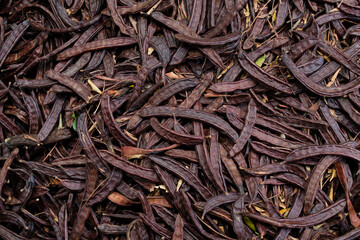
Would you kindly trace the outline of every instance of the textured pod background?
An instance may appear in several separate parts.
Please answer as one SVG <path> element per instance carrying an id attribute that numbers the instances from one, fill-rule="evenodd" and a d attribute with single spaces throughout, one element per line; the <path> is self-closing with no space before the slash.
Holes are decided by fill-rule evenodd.
<path id="1" fill-rule="evenodd" d="M 3 0 L 0 10 L 0 239 L 150 239 L 188 239 L 358 239 L 360 235 L 359 135 L 360 131 L 360 2 L 356 0 L 138 0 Z"/>

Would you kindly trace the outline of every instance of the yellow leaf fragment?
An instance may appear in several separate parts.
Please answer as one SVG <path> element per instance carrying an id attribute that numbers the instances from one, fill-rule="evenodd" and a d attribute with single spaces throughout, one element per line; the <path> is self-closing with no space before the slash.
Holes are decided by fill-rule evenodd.
<path id="1" fill-rule="evenodd" d="M 146 54 L 151 55 L 153 53 L 154 49 L 155 48 L 149 47 L 148 49 L 148 53 Z"/>
<path id="2" fill-rule="evenodd" d="M 165 75 L 170 78 L 174 79 L 178 79 L 178 76 L 173 72 L 168 72 L 170 73 L 166 73 Z"/>
<path id="3" fill-rule="evenodd" d="M 151 8 L 150 9 L 146 14 L 149 15 L 159 6 L 162 1 L 163 0 L 160 0 Z"/>
<path id="4" fill-rule="evenodd" d="M 183 180 L 181 179 L 179 179 L 177 184 L 176 191 L 178 192 L 181 186 L 182 186 Z"/>
<path id="5" fill-rule="evenodd" d="M 329 179 L 330 182 L 337 176 L 336 169 L 332 169 L 331 174 L 330 181 Z"/>
<path id="6" fill-rule="evenodd" d="M 266 55 L 265 54 L 263 55 L 256 60 L 255 62 L 259 67 L 263 67 L 262 66 L 266 59 Z"/>
<path id="7" fill-rule="evenodd" d="M 338 75 L 341 70 L 341 67 L 339 68 L 338 69 L 331 78 L 330 80 L 326 85 L 327 87 L 331 87 L 335 82 L 336 79 Z"/>
<path id="8" fill-rule="evenodd" d="M 124 133 L 132 139 L 132 140 L 137 141 L 139 140 L 132 134 L 126 130 L 124 130 Z"/>
<path id="9" fill-rule="evenodd" d="M 285 209 L 281 209 L 279 212 L 283 217 L 284 215 L 287 210 L 287 208 L 283 208 Z"/>
<path id="10" fill-rule="evenodd" d="M 333 202 L 334 198 L 333 200 L 334 196 L 334 182 L 331 182 L 331 188 L 330 186 L 329 196 L 330 200 L 332 200 Z"/>
<path id="11" fill-rule="evenodd" d="M 336 113 L 334 109 L 329 109 L 331 115 L 336 119 L 338 118 Z"/>
<path id="12" fill-rule="evenodd" d="M 325 223 L 324 223 L 317 225 L 313 226 L 314 231 L 316 231 L 322 227 Z"/>
<path id="13" fill-rule="evenodd" d="M 130 22 L 136 33 L 138 32 L 137 26 L 137 22 L 130 14 L 129 18 Z"/>
<path id="14" fill-rule="evenodd" d="M 231 61 L 229 65 L 221 72 L 217 78 L 218 79 L 220 79 L 230 68 L 234 65 L 234 61 Z"/>
<path id="15" fill-rule="evenodd" d="M 275 8 L 275 12 L 274 10 L 272 17 L 272 22 L 274 23 L 276 19 L 277 15 L 277 11 Z"/>
<path id="16" fill-rule="evenodd" d="M 89 79 L 88 78 L 88 83 L 94 92 L 96 92 L 100 94 L 102 94 L 102 91 Z"/>

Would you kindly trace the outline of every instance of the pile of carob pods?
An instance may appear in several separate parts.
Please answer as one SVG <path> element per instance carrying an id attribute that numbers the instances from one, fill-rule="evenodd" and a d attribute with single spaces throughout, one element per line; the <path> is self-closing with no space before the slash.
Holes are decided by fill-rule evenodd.
<path id="1" fill-rule="evenodd" d="M 360 239 L 360 92 L 360 0 L 354 0 L 48 0 L 2 0 L 0 10 L 0 237 L 7 240 L 30 239 L 112 239 L 143 240 L 270 239 L 306 240 Z"/>

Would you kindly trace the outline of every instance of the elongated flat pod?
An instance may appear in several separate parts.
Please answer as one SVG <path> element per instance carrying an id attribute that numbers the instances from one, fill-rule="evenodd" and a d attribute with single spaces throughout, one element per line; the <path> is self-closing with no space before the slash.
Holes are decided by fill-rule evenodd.
<path id="1" fill-rule="evenodd" d="M 48 70 L 46 73 L 47 76 L 52 79 L 58 81 L 58 82 L 74 91 L 76 93 L 88 103 L 93 96 L 88 88 L 84 85 L 78 81 L 75 80 L 71 78 L 61 74 L 58 72 L 54 70 Z"/>
<path id="2" fill-rule="evenodd" d="M 47 60 L 67 48 L 72 44 L 77 41 L 80 40 L 80 35 L 78 34 L 74 36 L 69 40 L 62 45 L 55 49 L 49 53 L 37 59 L 36 59 L 35 63 L 39 62 L 39 61 L 43 61 Z M 30 63 L 33 64 L 35 64 L 34 63 Z M 56 67 L 55 68 L 56 70 Z"/>
<path id="3" fill-rule="evenodd" d="M 289 183 L 300 188 L 305 189 L 306 189 L 306 184 L 307 184 L 306 180 L 305 180 L 297 175 L 290 173 L 282 173 L 277 175 L 276 175 L 274 179 L 275 179 L 282 182 Z M 325 203 L 329 204 L 333 203 L 333 202 L 322 189 L 318 188 L 317 187 L 316 198 L 316 199 L 320 201 L 321 203 L 325 204 Z"/>
<path id="4" fill-rule="evenodd" d="M 304 133 L 292 127 L 291 127 L 282 121 L 281 122 L 274 119 L 273 120 L 274 116 L 270 117 L 261 114 L 257 114 L 256 123 L 256 125 L 258 125 L 274 131 L 280 133 L 282 133 L 300 142 L 310 142 L 314 143 L 314 141 L 311 136 L 307 135 Z M 231 105 L 226 105 L 226 109 L 224 108 L 218 108 L 218 110 L 222 113 L 228 111 L 230 111 L 237 115 L 237 116 L 241 118 L 245 118 L 246 117 L 246 113 L 239 108 L 235 107 Z M 284 119 L 290 116 L 285 116 L 287 117 L 283 117 Z M 327 126 L 325 122 L 324 121 L 325 126 Z"/>
<path id="5" fill-rule="evenodd" d="M 247 142 L 250 138 L 252 134 L 252 129 L 255 124 L 256 120 L 256 114 L 257 110 L 255 102 L 251 99 L 248 105 L 246 118 L 245 119 L 245 123 L 241 133 L 235 144 L 231 150 L 230 149 L 229 155 L 232 157 L 241 151 Z"/>
<path id="6" fill-rule="evenodd" d="M 84 149 L 84 151 L 90 160 L 98 170 L 106 176 L 110 176 L 110 171 L 108 167 L 104 162 L 100 155 L 98 150 L 96 149 L 88 132 L 87 121 L 86 113 L 83 113 L 78 117 L 77 122 L 77 131 L 79 136 L 79 140 Z"/>
<path id="7" fill-rule="evenodd" d="M 344 209 L 346 205 L 346 201 L 343 199 L 328 207 L 314 214 L 303 217 L 288 219 L 282 219 L 274 218 L 247 212 L 242 213 L 248 217 L 267 224 L 278 227 L 295 228 L 301 228 L 310 227 L 315 225 L 320 224 L 326 221 L 330 218 L 336 215 Z"/>
<path id="8" fill-rule="evenodd" d="M 340 106 L 349 116 L 356 124 L 360 125 L 360 113 L 357 111 L 355 109 L 350 102 L 350 101 L 344 98 L 338 98 L 337 101 L 339 102 Z"/>
<path id="9" fill-rule="evenodd" d="M 117 10 L 119 14 L 123 15 L 130 14 L 134 14 L 145 10 L 151 7 L 156 4 L 160 0 L 147 0 L 149 1 L 140 2 L 136 4 L 129 6 L 121 6 L 117 7 Z M 104 9 L 106 10 L 102 11 L 102 14 L 110 16 L 110 12 L 108 9 Z"/>
<path id="10" fill-rule="evenodd" d="M 63 75 L 70 77 L 74 77 L 83 67 L 87 65 L 90 60 L 92 56 L 91 57 L 91 52 L 86 52 L 88 53 L 84 53 L 73 65 L 72 64 L 69 68 L 62 72 Z M 113 61 L 112 59 L 111 57 L 111 61 Z"/>
<path id="11" fill-rule="evenodd" d="M 237 81 L 231 82 L 224 82 L 213 84 L 210 88 L 210 90 L 217 92 L 225 93 L 232 92 L 236 90 L 243 90 L 251 88 L 256 86 L 257 82 L 249 78 L 248 78 Z"/>
<path id="12" fill-rule="evenodd" d="M 99 224 L 95 227 L 103 234 L 110 235 L 115 235 L 126 234 L 128 227 L 128 225 L 117 225 L 106 223 L 101 223 L 103 224 Z"/>
<path id="13" fill-rule="evenodd" d="M 102 111 L 104 121 L 109 129 L 110 133 L 116 138 L 116 140 L 123 144 L 135 146 L 136 144 L 134 140 L 129 137 L 124 133 L 122 129 L 117 126 L 113 115 L 112 112 L 110 104 L 110 98 L 108 94 L 104 93 L 101 100 L 101 113 Z"/>
<path id="14" fill-rule="evenodd" d="M 353 61 L 352 58 L 347 57 L 344 53 L 337 48 L 323 41 L 320 41 L 318 44 L 321 50 L 330 55 L 334 60 L 343 65 L 348 69 L 358 75 L 360 74 L 360 66 Z"/>
<path id="15" fill-rule="evenodd" d="M 78 46 L 70 48 L 60 53 L 57 58 L 58 61 L 64 60 L 78 55 L 86 52 L 100 50 L 108 48 L 109 48 L 132 45 L 136 43 L 136 39 L 129 37 L 117 37 L 113 38 L 109 38 L 100 40 L 98 40 Z"/>
<path id="16" fill-rule="evenodd" d="M 23 94 L 24 103 L 27 108 L 28 112 L 29 120 L 29 133 L 36 133 L 39 131 L 41 118 L 41 114 L 40 109 L 36 100 L 33 96 L 28 96 L 30 95 Z"/>
<path id="17" fill-rule="evenodd" d="M 224 36 L 212 38 L 191 37 L 181 34 L 176 34 L 175 37 L 178 40 L 182 42 L 187 42 L 185 43 L 192 44 L 202 46 L 217 46 L 227 44 L 227 43 L 239 40 L 241 37 L 241 33 L 235 32 L 231 33 Z"/>
<path id="18" fill-rule="evenodd" d="M 254 175 L 257 176 L 263 176 L 280 173 L 284 172 L 287 173 L 293 173 L 303 178 L 307 178 L 307 174 L 303 167 L 299 166 L 301 165 L 292 164 L 276 163 L 272 163 L 274 164 L 269 164 L 255 168 L 241 168 L 241 170 L 248 174 Z"/>
<path id="19" fill-rule="evenodd" d="M 232 208 L 233 228 L 235 233 L 236 233 L 238 239 L 252 239 L 252 238 L 254 235 L 249 228 L 245 225 L 243 220 L 242 217 L 242 213 L 244 212 L 245 206 L 244 196 L 242 196 L 233 204 Z"/>
<path id="20" fill-rule="evenodd" d="M 317 44 L 319 40 L 315 39 L 307 38 L 298 42 L 297 44 L 293 45 L 289 53 L 289 56 L 293 59 L 297 58 L 301 55 L 307 50 L 313 47 Z"/>
<path id="21" fill-rule="evenodd" d="M 19 39 L 20 39 L 30 25 L 30 24 L 29 20 L 25 20 L 16 27 L 10 34 L 6 39 L 2 46 L 1 50 L 0 51 L 0 68 L 1 68 L 6 59 L 6 58 Z"/>
<path id="22" fill-rule="evenodd" d="M 54 13 L 54 14 L 56 21 L 57 22 L 63 27 L 65 27 L 65 25 L 71 26 L 75 26 L 76 25 L 76 21 L 73 20 L 66 11 L 65 7 L 64 6 L 61 2 L 54 0 L 49 0 L 49 3 L 51 8 Z"/>
<path id="23" fill-rule="evenodd" d="M 171 55 L 171 53 L 170 49 L 167 44 L 164 38 L 156 37 L 158 36 L 153 36 L 149 42 L 150 46 L 154 48 L 157 53 L 160 60 L 163 65 L 164 66 L 165 66 L 169 63 Z"/>
<path id="24" fill-rule="evenodd" d="M 240 174 L 240 172 L 233 158 L 229 158 L 227 154 L 227 150 L 225 148 L 221 143 L 219 148 L 220 152 L 221 160 L 224 165 L 229 173 L 230 176 L 233 181 L 241 194 L 244 194 L 243 180 Z"/>
<path id="25" fill-rule="evenodd" d="M 15 79 L 16 82 L 14 84 L 15 86 L 23 88 L 31 88 L 29 89 L 35 88 L 33 89 L 40 88 L 44 88 L 49 87 L 55 84 L 56 84 L 56 82 L 49 79 L 35 79 L 31 80 L 23 79 Z"/>
<path id="26" fill-rule="evenodd" d="M 300 66 L 299 67 L 300 70 L 304 72 L 304 74 L 308 76 L 316 72 L 323 66 L 325 61 L 323 57 L 318 57 L 305 63 Z"/>
<path id="27" fill-rule="evenodd" d="M 18 214 L 14 212 L 5 210 L 1 210 L 0 213 L 0 222 L 3 223 L 11 223 L 16 225 L 22 228 L 23 229 L 27 229 L 28 227 L 26 221 Z"/>
<path id="28" fill-rule="evenodd" d="M 222 172 L 219 171 L 221 166 L 219 160 L 220 160 L 219 155 L 211 156 L 211 153 L 218 152 L 219 148 L 218 149 L 219 144 L 217 142 L 217 150 L 214 149 L 209 152 L 207 146 L 206 141 L 201 142 L 203 143 L 195 146 L 195 152 L 199 160 L 199 164 L 202 169 L 211 182 L 214 182 L 214 185 L 223 192 L 226 191 L 223 184 Z M 202 123 L 197 121 L 193 121 L 193 127 L 194 135 L 198 136 L 205 137 L 204 128 Z M 210 144 L 217 140 L 212 137 L 219 138 L 214 136 L 214 129 L 210 129 L 210 135 L 211 139 Z M 198 102 L 194 105 L 194 109 L 198 110 L 202 110 L 202 105 Z M 215 135 L 218 135 L 217 131 Z"/>
<path id="29" fill-rule="evenodd" d="M 159 12 L 153 12 L 150 16 L 157 21 L 163 24 L 169 28 L 179 33 L 189 36 L 194 37 L 198 37 L 194 30 L 169 17 L 166 16 Z M 223 68 L 225 67 L 223 62 L 219 55 L 214 49 L 210 48 L 199 48 L 199 50 L 207 56 L 212 63 L 218 67 Z"/>
<path id="30" fill-rule="evenodd" d="M 325 121 L 321 120 L 305 118 L 300 116 L 290 116 L 292 115 L 286 116 L 282 116 L 278 115 L 280 116 L 273 116 L 272 118 L 276 119 L 280 121 L 288 124 L 295 127 L 305 128 L 314 129 L 324 129 L 329 126 L 328 125 Z"/>
<path id="31" fill-rule="evenodd" d="M 1 125 L 9 131 L 13 133 L 15 135 L 23 133 L 23 130 L 10 119 L 4 114 L 5 113 L 0 112 L 0 125 Z"/>
<path id="32" fill-rule="evenodd" d="M 190 95 L 186 97 L 186 99 L 178 106 L 181 108 L 191 108 L 200 98 L 212 81 L 214 77 L 214 74 L 211 72 L 207 72 L 203 77 L 201 83 L 195 87 L 195 88 L 191 93 Z"/>
<path id="33" fill-rule="evenodd" d="M 29 55 L 31 51 L 39 45 L 40 45 L 47 39 L 48 35 L 48 33 L 44 32 L 42 32 L 32 40 L 19 51 L 19 52 L 8 55 L 8 56 L 5 61 L 5 64 L 10 64 L 17 63 L 28 55 Z"/>
<path id="34" fill-rule="evenodd" d="M 135 36 L 135 30 L 129 27 L 125 24 L 124 20 L 121 15 L 117 10 L 117 1 L 115 0 L 106 0 L 108 8 L 109 8 L 110 12 L 110 14 L 114 22 L 119 28 L 121 33 L 125 35 L 128 35 Z"/>
<path id="35" fill-rule="evenodd" d="M 314 111 L 312 111 L 305 107 L 301 102 L 296 99 L 292 97 L 274 97 L 274 99 L 287 105 L 290 107 L 293 107 L 295 109 L 308 113 L 312 115 L 314 115 Z"/>
<path id="36" fill-rule="evenodd" d="M 103 200 L 111 193 L 122 180 L 122 177 L 123 175 L 121 170 L 114 168 L 107 182 L 103 185 L 101 189 L 100 189 L 91 196 L 87 203 L 87 206 L 91 206 L 102 201 Z"/>
<path id="37" fill-rule="evenodd" d="M 341 236 L 334 239 L 335 240 L 351 240 L 358 239 L 360 236 L 360 228 L 357 228 Z"/>
<path id="38" fill-rule="evenodd" d="M 2 237 L 6 239 L 21 240 L 25 240 L 28 238 L 23 237 L 7 228 L 2 225 L 0 225 L 0 230 Z"/>
<path id="39" fill-rule="evenodd" d="M 260 140 L 273 145 L 291 149 L 295 149 L 305 145 L 303 143 L 291 141 L 280 137 L 260 128 L 254 127 L 253 126 L 252 132 L 252 136 Z M 238 129 L 242 129 L 244 125 L 242 121 L 233 113 L 232 112 L 228 112 L 226 113 L 227 117 L 233 126 L 234 126 Z"/>
<path id="40" fill-rule="evenodd" d="M 86 174 L 85 191 L 83 192 L 82 203 L 80 209 L 79 209 L 73 225 L 74 226 L 70 234 L 72 240 L 73 239 L 79 239 L 85 227 L 86 220 L 88 219 L 91 211 L 91 208 L 86 206 L 85 202 L 91 195 L 94 191 L 95 191 L 98 178 L 98 171 L 95 166 L 94 167 L 91 163 L 87 163 L 86 170 Z"/>
<path id="41" fill-rule="evenodd" d="M 237 201 L 242 195 L 239 193 L 231 192 L 226 194 L 224 193 L 211 198 L 206 202 L 203 208 L 202 218 L 209 212 L 215 208 L 223 204 L 228 204 Z"/>
<path id="42" fill-rule="evenodd" d="M 172 234 L 170 233 L 172 232 L 155 222 L 155 219 L 152 219 L 148 216 L 142 213 L 139 214 L 139 215 L 141 219 L 147 227 L 151 228 L 150 229 L 166 239 L 171 239 Z"/>
<path id="43" fill-rule="evenodd" d="M 92 25 L 96 23 L 100 20 L 102 16 L 100 15 L 98 15 L 96 16 L 90 20 L 89 21 L 81 22 L 78 24 L 74 26 L 66 28 L 59 29 L 55 28 L 54 29 L 50 28 L 45 28 L 41 30 L 43 31 L 48 31 L 54 33 L 59 33 L 59 34 L 63 33 L 76 31 L 82 28 L 84 28 Z"/>
<path id="44" fill-rule="evenodd" d="M 346 34 L 344 35 L 344 39 L 346 39 L 349 35 L 352 36 L 358 36 L 356 37 L 360 36 L 360 27 L 357 25 L 355 25 L 350 27 L 346 30 Z"/>
<path id="45" fill-rule="evenodd" d="M 273 158 L 278 159 L 284 160 L 289 153 L 289 151 L 287 150 L 279 149 L 272 147 L 269 146 L 261 142 L 256 141 L 252 141 L 251 144 L 252 147 L 256 152 L 267 155 Z"/>
<path id="46" fill-rule="evenodd" d="M 18 154 L 19 153 L 19 149 L 18 148 L 14 148 L 11 152 L 9 156 L 7 158 L 1 169 L 0 174 L 0 193 L 2 193 L 2 191 L 7 175 L 9 169 L 11 164 Z"/>
<path id="47" fill-rule="evenodd" d="M 260 11 L 258 17 L 256 18 L 253 16 L 254 21 L 251 28 L 249 30 L 251 31 L 246 35 L 248 35 L 244 42 L 242 47 L 244 50 L 248 50 L 253 47 L 253 46 L 255 42 L 256 38 L 260 37 L 263 38 L 262 35 L 265 33 L 270 33 L 269 29 L 264 28 L 265 25 L 267 20 L 266 21 L 266 17 L 263 16 L 266 16 L 268 8 L 261 8 L 262 11 Z M 265 35 L 269 35 L 267 34 L 265 34 Z"/>
<path id="48" fill-rule="evenodd" d="M 176 80 L 171 82 L 167 84 L 159 90 L 148 100 L 147 105 L 154 106 L 156 106 L 160 104 L 164 101 L 168 99 L 172 96 L 180 92 L 182 92 L 193 88 L 197 86 L 199 83 L 196 79 L 190 79 L 186 78 L 184 79 Z"/>
<path id="49" fill-rule="evenodd" d="M 121 148 L 122 154 L 124 156 L 128 158 L 136 158 L 140 156 L 145 156 L 148 154 L 160 152 L 175 148 L 181 146 L 178 144 L 174 144 L 164 148 L 148 149 L 143 149 L 130 146 L 125 146 Z"/>
<path id="50" fill-rule="evenodd" d="M 210 28 L 207 32 L 205 32 L 202 36 L 206 38 L 211 38 L 216 36 L 220 34 L 224 28 L 226 28 L 233 20 L 236 15 L 236 10 L 237 11 L 243 8 L 244 7 L 238 7 L 237 10 L 235 9 L 230 9 L 226 10 L 225 15 L 224 13 L 224 18 L 222 18 L 222 21 L 220 21 L 216 22 L 216 26 L 214 28 Z M 245 4 L 245 2 L 240 3 L 243 4 Z M 204 12 L 203 14 L 205 15 Z M 204 7 L 205 9 L 205 6 Z"/>
<path id="51" fill-rule="evenodd" d="M 341 86 L 335 87 L 328 87 L 317 84 L 312 81 L 301 71 L 299 69 L 295 64 L 289 57 L 285 52 L 283 52 L 282 57 L 283 62 L 296 79 L 302 83 L 307 89 L 316 94 L 321 96 L 328 97 L 339 97 L 351 92 L 360 87 L 360 77 L 357 78 Z"/>
<path id="52" fill-rule="evenodd" d="M 317 83 L 321 82 L 328 77 L 332 76 L 337 70 L 340 66 L 336 61 L 332 61 L 327 64 L 326 64 L 317 71 L 311 75 L 309 77 L 310 80 Z M 344 55 L 350 58 L 352 58 L 359 53 L 360 49 L 360 42 L 358 41 L 355 42 L 355 43 L 348 48 L 344 50 Z"/>
<path id="53" fill-rule="evenodd" d="M 168 128 L 162 124 L 155 118 L 150 118 L 150 123 L 152 127 L 159 135 L 168 140 L 175 143 L 187 145 L 193 145 L 201 143 L 204 139 L 203 137 L 199 136 L 194 136 L 187 134 L 177 132 Z"/>
<path id="54" fill-rule="evenodd" d="M 234 129 L 225 121 L 219 117 L 199 110 L 187 109 L 167 107 L 148 107 L 148 108 L 141 110 L 139 114 L 143 117 L 148 117 L 163 116 L 172 117 L 172 116 L 188 118 L 194 120 L 202 122 L 209 124 L 218 129 L 224 133 L 234 141 L 238 138 L 238 135 Z"/>
<path id="55" fill-rule="evenodd" d="M 284 93 L 291 94 L 292 94 L 292 92 L 291 85 L 277 78 L 266 72 L 253 62 L 247 55 L 244 51 L 240 51 L 238 55 L 238 59 L 241 67 L 252 77 L 257 81 L 266 86 L 273 89 Z"/>
<path id="56" fill-rule="evenodd" d="M 357 5 L 353 5 L 350 0 L 350 3 L 349 3 L 345 1 L 344 6 L 342 3 L 339 7 L 339 8 L 341 11 L 351 15 L 353 15 L 357 17 L 360 16 L 360 7 Z"/>
<path id="57" fill-rule="evenodd" d="M 198 1 L 193 1 L 193 4 L 190 18 L 187 25 L 188 28 L 196 31 L 199 25 L 202 14 L 202 12 L 205 7 L 205 5 L 202 0 L 196 0 Z M 170 62 L 170 65 L 175 65 L 180 63 L 183 62 L 190 48 L 188 45 L 181 43 L 176 51 L 173 55 Z M 175 42 L 175 38 L 173 34 L 173 39 Z"/>
<path id="58" fill-rule="evenodd" d="M 347 137 L 345 135 L 342 131 L 339 125 L 331 113 L 330 110 L 326 104 L 322 101 L 321 100 L 319 107 L 319 111 L 324 120 L 326 120 L 327 121 L 329 125 L 329 129 L 333 130 L 332 131 L 332 132 L 339 142 L 342 143 L 347 141 Z M 329 141 L 326 143 L 334 143 Z"/>
<path id="59" fill-rule="evenodd" d="M 96 51 L 93 55 L 91 59 L 84 70 L 87 71 L 91 71 L 98 67 L 102 61 L 104 57 L 106 51 L 104 50 L 99 50 L 101 51 Z"/>
<path id="60" fill-rule="evenodd" d="M 328 13 L 321 15 L 321 16 L 316 18 L 316 20 L 317 24 L 322 25 L 328 23 L 332 21 L 344 19 L 349 18 L 349 15 L 339 11 L 334 12 Z"/>
<path id="61" fill-rule="evenodd" d="M 323 158 L 322 158 L 312 171 L 312 173 L 308 181 L 305 193 L 304 204 L 304 212 L 305 214 L 309 213 L 312 207 L 313 203 L 315 199 L 317 190 L 322 177 L 326 170 L 333 164 L 341 159 L 341 157 L 337 156 L 327 156 Z"/>
<path id="62" fill-rule="evenodd" d="M 175 221 L 174 232 L 172 236 L 172 240 L 180 240 L 184 239 L 184 221 L 181 216 L 182 215 L 178 214 Z"/>
<path id="63" fill-rule="evenodd" d="M 107 162 L 111 165 L 118 168 L 122 170 L 131 176 L 134 176 L 142 178 L 148 180 L 152 182 L 157 183 L 159 182 L 159 179 L 156 174 L 154 170 L 140 166 L 136 164 L 124 159 L 117 155 L 105 150 L 101 150 L 100 153 L 101 157 Z"/>
<path id="64" fill-rule="evenodd" d="M 248 52 L 248 57 L 252 60 L 254 61 L 261 56 L 272 49 L 275 49 L 285 44 L 289 41 L 289 38 L 284 36 L 279 36 L 277 37 L 265 42 L 260 46 L 253 51 L 249 53 Z"/>
<path id="65" fill-rule="evenodd" d="M 278 11 L 276 20 L 274 30 L 275 31 L 285 24 L 285 22 L 288 16 L 289 12 L 289 1 L 287 0 L 279 2 L 279 4 Z"/>
<path id="66" fill-rule="evenodd" d="M 192 187 L 199 192 L 200 195 L 205 199 L 212 197 L 212 195 L 210 191 L 201 183 L 197 176 L 193 174 L 190 170 L 179 164 L 175 161 L 172 159 L 168 157 L 161 157 L 153 155 L 154 156 L 150 155 L 149 159 L 161 167 L 164 168 L 180 177 Z"/>
<path id="67" fill-rule="evenodd" d="M 136 81 L 134 89 L 128 102 L 127 108 L 129 108 L 132 102 L 136 100 L 140 95 L 142 89 L 144 85 L 148 75 L 157 68 L 161 66 L 162 64 L 154 57 L 152 57 L 148 59 L 147 60 L 142 66 L 140 70 L 137 74 L 136 77 Z"/>
<path id="68" fill-rule="evenodd" d="M 68 139 L 72 136 L 71 132 L 68 128 L 65 128 L 61 129 L 56 129 L 50 133 L 46 139 L 42 142 L 37 141 L 38 135 L 39 134 L 25 134 L 15 135 L 6 139 L 5 139 L 4 143 L 7 147 L 12 149 L 13 148 L 23 146 L 35 146 L 43 144 L 45 144 L 43 145 L 55 143 L 64 140 Z"/>
<path id="69" fill-rule="evenodd" d="M 210 148 L 209 153 L 210 161 L 209 161 L 211 169 L 209 168 L 212 173 L 213 171 L 215 182 L 218 186 L 223 192 L 227 192 L 226 184 L 223 176 L 222 169 L 220 153 L 220 149 L 219 136 L 218 131 L 212 128 L 210 128 Z M 204 148 L 204 152 L 206 146 L 204 142 L 203 144 Z"/>
<path id="70" fill-rule="evenodd" d="M 178 149 L 173 149 L 165 152 L 165 155 L 173 158 L 177 158 L 186 160 L 192 162 L 196 163 L 199 161 L 195 151 L 186 150 Z"/>
<path id="71" fill-rule="evenodd" d="M 287 218 L 295 218 L 299 217 L 302 211 L 303 207 L 304 194 L 303 191 L 298 191 L 296 198 L 287 216 Z M 289 234 L 291 231 L 291 229 L 282 228 L 280 231 L 277 235 L 274 240 L 277 240 L 286 239 Z"/>
<path id="72" fill-rule="evenodd" d="M 360 151 L 351 147 L 349 147 L 344 145 L 328 144 L 330 145 L 314 146 L 308 146 L 293 150 L 286 158 L 285 161 L 289 162 L 301 160 L 305 158 L 308 158 L 321 155 L 331 155 L 347 157 L 351 158 L 355 160 L 360 161 Z"/>
<path id="73" fill-rule="evenodd" d="M 58 98 L 54 104 L 54 105 L 48 117 L 40 131 L 39 130 L 38 139 L 40 141 L 42 141 L 47 138 L 57 122 L 59 116 L 63 108 L 63 107 L 65 100 L 64 98 Z"/>

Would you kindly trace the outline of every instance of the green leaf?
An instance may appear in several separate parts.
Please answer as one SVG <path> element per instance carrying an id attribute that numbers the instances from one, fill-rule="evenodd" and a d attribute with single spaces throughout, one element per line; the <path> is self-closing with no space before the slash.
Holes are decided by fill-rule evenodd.
<path id="1" fill-rule="evenodd" d="M 77 118 L 74 112 L 73 111 L 72 116 L 74 119 L 72 126 L 72 127 L 76 132 L 77 128 Z"/>
<path id="2" fill-rule="evenodd" d="M 262 66 L 266 59 L 266 55 L 264 53 L 264 55 L 258 58 L 255 62 L 259 67 L 263 67 Z"/>
<path id="3" fill-rule="evenodd" d="M 249 220 L 251 219 L 245 216 L 242 216 L 244 223 L 252 230 L 257 234 L 258 234 L 256 230 L 255 223 L 254 225 L 253 221 Z"/>

